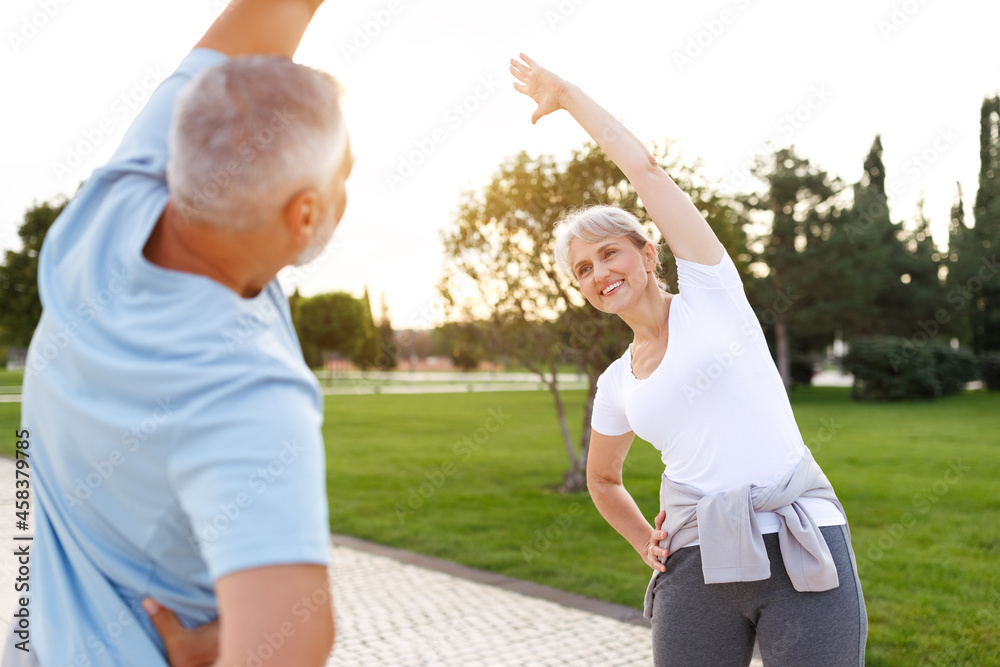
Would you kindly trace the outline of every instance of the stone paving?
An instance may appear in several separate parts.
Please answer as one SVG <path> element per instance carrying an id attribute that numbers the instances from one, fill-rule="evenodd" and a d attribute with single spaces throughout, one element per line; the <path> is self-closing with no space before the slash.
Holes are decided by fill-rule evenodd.
<path id="1" fill-rule="evenodd" d="M 394 559 L 341 546 L 333 546 L 334 603 L 337 615 L 338 637 L 329 666 L 386 665 L 466 666 L 471 665 L 547 666 L 564 665 L 651 666 L 652 660 L 649 628 L 486 584 L 401 562 Z"/>
<path id="2" fill-rule="evenodd" d="M 650 629 L 643 624 L 639 611 L 557 591 L 552 589 L 341 536 L 332 536 L 332 591 L 337 620 L 337 640 L 327 667 L 441 666 L 484 667 L 545 667 L 563 665 L 588 665 L 604 667 L 652 666 Z M 14 462 L 0 457 L 0 579 L 0 630 L 5 635 L 15 607 L 13 580 L 16 574 L 13 545 Z M 644 591 L 636 590 L 637 603 Z M 758 659 L 752 665 L 762 667 Z"/>

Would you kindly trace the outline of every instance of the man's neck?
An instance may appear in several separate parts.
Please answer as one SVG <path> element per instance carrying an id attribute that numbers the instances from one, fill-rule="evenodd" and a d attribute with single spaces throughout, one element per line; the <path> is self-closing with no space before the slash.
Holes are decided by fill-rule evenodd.
<path id="1" fill-rule="evenodd" d="M 200 223 L 187 222 L 172 204 L 168 203 L 152 232 L 143 249 L 143 253 L 149 261 L 163 268 L 205 276 L 231 289 L 243 298 L 255 297 L 276 273 L 261 269 L 259 262 L 255 261 L 253 250 L 256 241 L 252 234 L 238 235 Z"/>

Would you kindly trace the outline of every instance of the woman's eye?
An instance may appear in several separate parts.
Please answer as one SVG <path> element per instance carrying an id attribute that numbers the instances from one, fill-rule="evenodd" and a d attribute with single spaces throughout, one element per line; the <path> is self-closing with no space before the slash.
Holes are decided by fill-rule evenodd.
<path id="1" fill-rule="evenodd" d="M 589 269 L 589 267 L 582 267 L 579 272 L 579 276 L 583 276 Z"/>

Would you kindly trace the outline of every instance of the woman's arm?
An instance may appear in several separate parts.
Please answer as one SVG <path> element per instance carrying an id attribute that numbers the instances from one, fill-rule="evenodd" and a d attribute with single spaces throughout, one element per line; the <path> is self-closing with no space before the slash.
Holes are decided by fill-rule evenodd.
<path id="1" fill-rule="evenodd" d="M 587 486 L 596 507 L 609 524 L 627 540 L 649 566 L 659 572 L 665 569 L 658 559 L 667 556 L 667 551 L 659 546 L 658 542 L 668 535 L 661 529 L 665 514 L 662 510 L 656 517 L 655 527 L 651 528 L 633 499 L 622 483 L 622 466 L 635 435 L 631 432 L 618 436 L 607 436 L 592 430 L 587 463 Z"/>
<path id="2" fill-rule="evenodd" d="M 512 58 L 510 70 L 518 80 L 514 88 L 532 98 L 538 105 L 532 116 L 533 124 L 543 116 L 559 109 L 566 109 L 621 170 L 635 189 L 647 212 L 675 256 L 701 264 L 716 265 L 722 258 L 723 246 L 700 212 L 686 195 L 663 170 L 643 144 L 615 118 L 580 89 L 541 67 L 526 55 L 520 54 L 521 62 Z"/>

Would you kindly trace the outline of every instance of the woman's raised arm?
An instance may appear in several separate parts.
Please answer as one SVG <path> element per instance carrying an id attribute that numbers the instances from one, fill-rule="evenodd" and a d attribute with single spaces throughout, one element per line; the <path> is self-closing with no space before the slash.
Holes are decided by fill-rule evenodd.
<path id="1" fill-rule="evenodd" d="M 515 89 L 533 99 L 538 105 L 531 118 L 533 125 L 542 117 L 559 109 L 566 109 L 622 171 L 637 192 L 647 212 L 675 256 L 701 264 L 716 265 L 722 258 L 723 246 L 700 212 L 686 195 L 661 168 L 646 147 L 621 123 L 580 89 L 540 66 L 525 54 L 520 54 L 520 60 L 511 59 L 510 70 L 517 80 L 514 84 Z"/>

